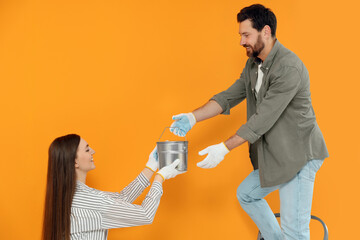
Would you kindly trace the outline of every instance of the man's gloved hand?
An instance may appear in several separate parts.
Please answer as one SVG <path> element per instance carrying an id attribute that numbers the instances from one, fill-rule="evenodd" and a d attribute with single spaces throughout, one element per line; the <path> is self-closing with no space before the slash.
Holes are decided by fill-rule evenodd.
<path id="1" fill-rule="evenodd" d="M 151 153 L 150 152 L 148 163 L 147 161 L 146 167 L 153 171 L 154 172 L 156 172 L 159 166 L 158 154 L 157 150 L 157 146 L 156 146 Z"/>
<path id="2" fill-rule="evenodd" d="M 195 125 L 196 121 L 196 119 L 193 113 L 184 113 L 173 116 L 172 119 L 176 121 L 172 123 L 170 130 L 172 132 L 176 135 L 179 136 L 184 137 L 189 130 Z"/>
<path id="3" fill-rule="evenodd" d="M 179 165 L 180 161 L 179 159 L 176 159 L 173 163 L 169 165 L 164 167 L 157 172 L 164 180 L 168 179 L 173 178 L 178 175 L 184 173 L 184 172 L 179 171 L 176 169 L 175 168 Z"/>
<path id="4" fill-rule="evenodd" d="M 199 155 L 204 156 L 202 155 L 208 154 L 206 158 L 202 161 L 197 163 L 197 166 L 203 168 L 213 168 L 217 166 L 224 158 L 225 155 L 230 152 L 223 142 L 222 143 L 210 146 L 203 150 L 199 152 Z"/>

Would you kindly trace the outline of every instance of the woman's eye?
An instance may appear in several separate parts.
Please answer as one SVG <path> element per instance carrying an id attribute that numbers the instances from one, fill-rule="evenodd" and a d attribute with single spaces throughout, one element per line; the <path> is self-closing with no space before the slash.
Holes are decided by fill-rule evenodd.
<path id="1" fill-rule="evenodd" d="M 89 152 L 89 149 L 86 149 L 86 152 Z"/>

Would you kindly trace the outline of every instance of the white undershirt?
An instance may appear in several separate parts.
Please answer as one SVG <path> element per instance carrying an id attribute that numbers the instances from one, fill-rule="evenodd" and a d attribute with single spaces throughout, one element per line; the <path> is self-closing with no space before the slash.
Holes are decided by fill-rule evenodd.
<path id="1" fill-rule="evenodd" d="M 259 64 L 258 67 L 258 74 L 257 81 L 255 87 L 256 94 L 258 93 L 262 84 L 263 79 L 263 75 L 264 75 L 261 69 L 260 69 L 262 65 L 263 64 Z"/>

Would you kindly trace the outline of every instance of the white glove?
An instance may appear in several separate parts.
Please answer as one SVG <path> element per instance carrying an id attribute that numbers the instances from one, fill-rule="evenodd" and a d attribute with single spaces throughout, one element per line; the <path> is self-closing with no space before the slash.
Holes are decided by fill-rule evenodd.
<path id="1" fill-rule="evenodd" d="M 210 146 L 203 150 L 199 152 L 199 155 L 204 156 L 202 155 L 208 154 L 206 158 L 202 161 L 197 163 L 197 166 L 203 168 L 213 168 L 217 166 L 224 158 L 225 155 L 230 152 L 223 142 L 222 143 Z"/>
<path id="2" fill-rule="evenodd" d="M 151 153 L 150 152 L 148 163 L 147 161 L 146 167 L 150 169 L 154 172 L 157 171 L 158 167 L 159 167 L 158 154 L 157 150 L 157 146 L 156 146 Z"/>
<path id="3" fill-rule="evenodd" d="M 164 180 L 168 179 L 173 178 L 178 175 L 184 173 L 184 172 L 179 171 L 176 169 L 175 168 L 179 165 L 180 161 L 179 159 L 176 159 L 173 163 L 169 165 L 162 168 L 156 173 L 159 174 Z"/>
<path id="4" fill-rule="evenodd" d="M 184 137 L 189 130 L 195 125 L 196 121 L 196 119 L 193 113 L 181 113 L 183 114 L 179 114 L 172 117 L 173 120 L 175 120 L 172 124 L 170 130 L 172 132 L 176 135 L 179 136 Z"/>

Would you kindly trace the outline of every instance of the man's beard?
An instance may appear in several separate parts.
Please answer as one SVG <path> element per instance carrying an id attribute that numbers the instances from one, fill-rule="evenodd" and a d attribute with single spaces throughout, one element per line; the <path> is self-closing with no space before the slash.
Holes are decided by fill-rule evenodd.
<path id="1" fill-rule="evenodd" d="M 247 50 L 246 48 L 247 54 L 247 56 L 250 57 L 254 57 L 254 58 L 258 57 L 258 56 L 261 52 L 264 49 L 265 45 L 261 38 L 261 36 L 259 33 L 257 41 L 254 46 L 255 47 L 253 47 L 249 45 L 244 45 L 245 49 L 246 47 L 250 47 L 250 50 Z"/>

